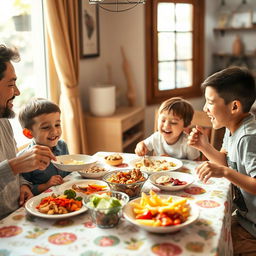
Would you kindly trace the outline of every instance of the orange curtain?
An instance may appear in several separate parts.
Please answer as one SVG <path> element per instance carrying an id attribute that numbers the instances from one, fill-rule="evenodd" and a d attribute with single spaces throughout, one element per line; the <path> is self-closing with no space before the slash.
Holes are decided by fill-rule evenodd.
<path id="1" fill-rule="evenodd" d="M 87 153 L 87 141 L 84 123 L 82 108 L 79 96 L 78 80 L 79 76 L 79 27 L 78 14 L 79 10 L 78 1 L 68 0 L 46 0 L 45 2 L 46 27 L 48 38 L 48 65 L 50 77 L 50 94 L 51 98 L 54 102 L 58 103 L 62 111 L 61 117 L 62 119 L 63 138 L 67 143 L 71 154 Z"/>

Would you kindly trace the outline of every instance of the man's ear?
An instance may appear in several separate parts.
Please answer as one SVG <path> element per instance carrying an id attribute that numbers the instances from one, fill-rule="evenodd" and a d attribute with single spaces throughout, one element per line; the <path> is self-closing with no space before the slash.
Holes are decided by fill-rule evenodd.
<path id="1" fill-rule="evenodd" d="M 24 136 L 30 139 L 34 138 L 33 137 L 32 133 L 29 129 L 25 128 L 24 127 L 23 132 Z"/>

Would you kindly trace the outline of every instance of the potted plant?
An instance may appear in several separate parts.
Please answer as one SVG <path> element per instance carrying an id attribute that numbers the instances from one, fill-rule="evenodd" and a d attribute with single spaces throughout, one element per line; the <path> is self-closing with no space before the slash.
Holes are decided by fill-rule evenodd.
<path id="1" fill-rule="evenodd" d="M 27 0 L 15 0 L 13 1 L 13 5 L 15 8 L 15 13 L 13 17 L 12 16 L 16 30 L 17 31 L 30 31 L 31 29 L 31 6 Z"/>

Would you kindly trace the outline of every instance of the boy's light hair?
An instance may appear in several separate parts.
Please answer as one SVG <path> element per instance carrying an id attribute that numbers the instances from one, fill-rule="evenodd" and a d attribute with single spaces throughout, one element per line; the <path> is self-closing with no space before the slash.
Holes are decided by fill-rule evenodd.
<path id="1" fill-rule="evenodd" d="M 46 99 L 40 98 L 32 98 L 28 103 L 23 106 L 19 112 L 19 121 L 22 127 L 23 128 L 32 129 L 32 127 L 35 123 L 34 118 L 40 115 L 44 114 L 57 113 L 55 112 L 61 113 L 59 106 L 52 102 Z"/>
<path id="2" fill-rule="evenodd" d="M 194 110 L 191 104 L 187 101 L 179 97 L 173 97 L 163 102 L 160 106 L 158 112 L 158 114 L 159 116 L 162 112 L 167 111 L 168 113 L 173 110 L 173 114 L 183 119 L 184 123 L 184 127 L 188 127 L 191 123 L 194 114 Z"/>
<path id="3" fill-rule="evenodd" d="M 256 98 L 255 80 L 253 76 L 247 68 L 236 67 L 230 67 L 216 73 L 215 73 L 209 77 L 202 83 L 201 87 L 204 89 L 209 86 L 215 89 L 219 96 L 224 99 L 226 105 L 227 104 L 235 100 L 240 101 L 244 113 L 249 112 Z"/>

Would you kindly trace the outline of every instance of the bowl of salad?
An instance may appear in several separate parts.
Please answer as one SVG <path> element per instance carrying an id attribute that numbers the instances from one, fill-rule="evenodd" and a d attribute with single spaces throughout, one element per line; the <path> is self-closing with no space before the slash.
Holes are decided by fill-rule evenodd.
<path id="1" fill-rule="evenodd" d="M 116 226 L 119 222 L 120 219 L 122 215 L 122 211 L 123 207 L 127 204 L 129 200 L 129 196 L 126 194 L 121 192 L 115 191 L 108 191 L 104 193 L 95 193 L 90 195 L 85 198 L 84 199 L 84 203 L 89 210 L 93 223 L 95 223 L 98 227 L 103 228 L 112 228 Z"/>

